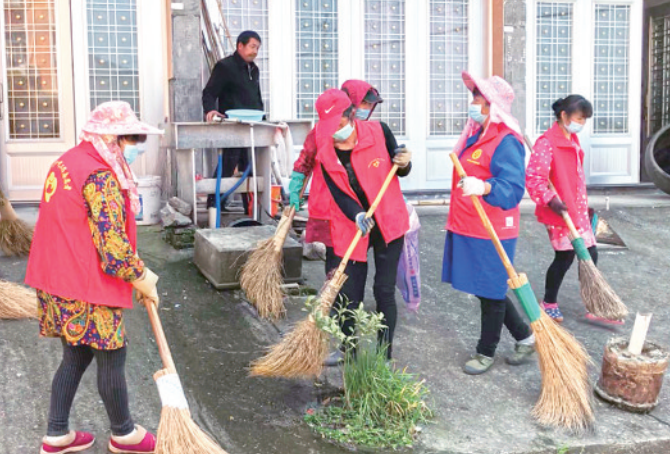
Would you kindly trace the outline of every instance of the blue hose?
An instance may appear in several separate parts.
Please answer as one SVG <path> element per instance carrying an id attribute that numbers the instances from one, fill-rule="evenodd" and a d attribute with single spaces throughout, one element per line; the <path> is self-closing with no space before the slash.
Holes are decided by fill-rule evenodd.
<path id="1" fill-rule="evenodd" d="M 237 182 L 227 191 L 221 196 L 220 192 L 220 188 L 222 175 L 222 153 L 220 153 L 219 158 L 217 170 L 216 197 L 217 215 L 216 228 L 220 228 L 221 210 L 221 199 L 226 200 L 248 177 L 250 173 L 252 168 L 252 164 L 250 163 Z"/>

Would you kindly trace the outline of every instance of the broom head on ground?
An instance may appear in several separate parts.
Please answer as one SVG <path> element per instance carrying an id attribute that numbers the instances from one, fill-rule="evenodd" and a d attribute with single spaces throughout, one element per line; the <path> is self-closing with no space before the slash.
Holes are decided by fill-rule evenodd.
<path id="1" fill-rule="evenodd" d="M 33 235 L 33 228 L 24 221 L 19 218 L 8 199 L 4 197 L 4 193 L 0 189 L 0 249 L 5 255 L 12 256 L 25 256 L 29 253 Z"/>
<path id="2" fill-rule="evenodd" d="M 252 252 L 242 269 L 240 277 L 240 284 L 250 302 L 255 306 L 260 317 L 276 320 L 285 315 L 284 294 L 280 288 L 283 281 L 283 269 L 282 264 L 283 246 L 292 224 L 295 213 L 295 208 L 291 207 L 285 209 L 273 237 L 259 243 L 258 247 Z"/>
<path id="3" fill-rule="evenodd" d="M 587 310 L 594 315 L 610 320 L 623 320 L 629 313 L 628 309 L 616 293 L 611 287 L 593 261 L 583 240 L 580 236 L 572 238 L 572 245 L 578 257 L 579 265 L 579 276 L 581 296 Z"/>
<path id="4" fill-rule="evenodd" d="M 318 327 L 316 320 L 317 314 L 311 314 L 305 319 L 300 322 L 277 344 L 271 347 L 266 355 L 251 363 L 250 375 L 258 376 L 292 378 L 316 378 L 322 373 L 323 363 L 329 351 L 329 339 L 327 333 Z M 334 277 L 325 284 L 318 297 L 319 303 L 314 310 L 321 311 L 322 315 L 327 316 L 333 303 L 347 278 L 345 273 L 335 273 Z"/>
<path id="5" fill-rule="evenodd" d="M 531 323 L 531 327 L 536 338 L 536 347 L 542 378 L 542 387 L 540 396 L 532 413 L 541 425 L 563 427 L 578 432 L 582 431 L 590 427 L 594 420 L 587 366 L 591 361 L 584 348 L 567 330 L 556 323 L 542 311 L 525 274 L 520 274 L 515 278 L 510 278 L 509 283 Z"/>
<path id="6" fill-rule="evenodd" d="M 38 302 L 35 291 L 11 282 L 0 280 L 0 319 L 12 319 L 37 318 L 38 314 Z"/>
<path id="7" fill-rule="evenodd" d="M 144 298 L 144 302 L 156 339 L 157 345 L 164 369 L 154 375 L 162 402 L 162 411 L 157 436 L 155 454 L 228 454 L 214 440 L 198 427 L 192 419 L 179 377 L 158 315 L 157 306 L 154 301 Z"/>

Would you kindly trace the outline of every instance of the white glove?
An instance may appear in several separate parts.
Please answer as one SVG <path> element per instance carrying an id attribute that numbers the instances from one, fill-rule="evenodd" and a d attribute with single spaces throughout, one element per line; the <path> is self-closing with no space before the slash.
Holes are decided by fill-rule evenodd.
<path id="1" fill-rule="evenodd" d="M 136 291 L 136 297 L 137 301 L 144 305 L 145 303 L 144 299 L 150 299 L 158 308 L 159 302 L 159 298 L 156 284 L 158 280 L 158 276 L 146 267 L 143 276 L 136 280 L 131 282 Z"/>
<path id="2" fill-rule="evenodd" d="M 413 153 L 403 146 L 401 146 L 395 150 L 395 155 L 393 159 L 393 163 L 397 165 L 400 168 L 406 168 L 409 164 Z"/>
<path id="3" fill-rule="evenodd" d="M 485 194 L 486 187 L 485 186 L 485 182 L 475 177 L 466 177 L 462 178 L 458 184 L 458 187 L 462 188 L 463 192 L 463 196 L 481 196 Z"/>

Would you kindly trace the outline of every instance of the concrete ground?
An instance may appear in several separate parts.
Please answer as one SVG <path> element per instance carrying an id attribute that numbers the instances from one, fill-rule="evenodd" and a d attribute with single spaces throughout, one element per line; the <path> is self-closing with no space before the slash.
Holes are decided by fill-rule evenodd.
<path id="1" fill-rule="evenodd" d="M 494 368 L 484 376 L 472 377 L 463 374 L 460 367 L 474 349 L 479 333 L 478 301 L 440 282 L 441 262 L 447 207 L 419 207 L 421 222 L 422 303 L 418 314 L 409 314 L 401 305 L 394 352 L 398 366 L 405 366 L 426 380 L 435 417 L 424 429 L 413 452 L 450 454 L 555 453 L 566 447 L 569 453 L 658 453 L 670 451 L 670 390 L 662 389 L 659 406 L 649 415 L 630 414 L 595 400 L 597 422 L 593 432 L 580 436 L 538 426 L 529 415 L 540 391 L 540 373 L 536 361 L 516 368 L 506 365 L 502 359 L 514 348 L 510 336 L 504 333 Z M 340 382 L 336 369 L 326 373 L 317 387 L 313 382 L 247 378 L 248 363 L 262 354 L 264 348 L 277 340 L 287 321 L 276 326 L 256 318 L 240 291 L 215 291 L 191 264 L 191 251 L 175 251 L 162 242 L 157 228 L 141 228 L 139 253 L 160 276 L 161 315 L 195 421 L 214 435 L 230 454 L 339 453 L 344 451 L 315 436 L 302 421 L 303 411 Z M 670 310 L 667 306 L 670 230 L 666 225 L 670 210 L 670 197 L 655 191 L 611 192 L 590 197 L 592 204 L 626 242 L 628 249 L 600 249 L 600 269 L 631 310 L 654 312 L 649 339 L 670 346 Z M 60 347 L 57 340 L 38 338 L 36 321 L 0 321 L 0 454 L 37 452 L 39 441 L 45 431 L 51 379 L 59 363 Z M 130 341 L 127 371 L 133 415 L 137 422 L 154 431 L 159 422 L 160 403 L 151 375 L 161 367 L 146 315 L 141 307 L 128 312 L 127 330 Z M 622 328 L 603 328 L 587 322 L 583 317 L 575 266 L 568 274 L 560 294 L 566 325 L 586 347 L 597 365 L 590 371 L 593 382 L 597 379 L 605 342 L 615 335 L 629 335 L 632 319 Z M 553 256 L 543 228 L 535 221 L 529 201 L 523 201 L 522 230 L 517 252 L 516 268 L 527 273 L 538 297 L 542 296 L 544 274 Z M 108 421 L 95 387 L 95 370 L 86 374 L 74 403 L 71 428 L 94 431 L 100 439 L 88 453 L 106 453 Z M 0 256 L 0 278 L 21 282 L 25 274 L 26 260 Z M 323 279 L 323 262 L 303 262 L 307 284 L 319 289 Z M 288 301 L 289 323 L 303 318 L 298 298 Z M 35 209 L 20 209 L 21 216 L 34 220 Z M 371 309 L 375 305 L 370 291 L 366 298 Z M 604 211 L 608 196 L 610 211 Z"/>

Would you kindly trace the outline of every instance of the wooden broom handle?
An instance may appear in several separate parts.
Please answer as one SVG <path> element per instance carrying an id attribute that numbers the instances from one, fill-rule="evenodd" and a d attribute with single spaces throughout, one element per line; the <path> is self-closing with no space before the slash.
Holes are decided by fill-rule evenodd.
<path id="1" fill-rule="evenodd" d="M 152 300 L 146 299 L 145 300 L 144 304 L 147 310 L 152 328 L 155 336 L 158 349 L 164 368 L 171 372 L 176 372 L 176 368 L 161 324 L 156 305 Z"/>
<path id="2" fill-rule="evenodd" d="M 384 194 L 395 176 L 399 166 L 395 163 L 389 172 L 378 194 L 370 207 L 366 213 L 366 219 L 371 218 L 381 201 Z M 357 229 L 357 233 L 350 244 L 336 271 L 331 280 L 336 281 L 339 276 L 343 274 L 347 264 L 362 235 L 361 229 Z"/>
<path id="3" fill-rule="evenodd" d="M 568 212 L 564 211 L 562 214 L 562 217 L 574 239 L 581 237 L 576 228 Z M 528 136 L 524 134 L 524 140 L 531 153 L 533 152 L 533 147 L 531 142 Z M 549 189 L 555 192 L 558 199 L 561 200 L 553 184 L 548 177 L 548 185 Z"/>
<path id="4" fill-rule="evenodd" d="M 471 198 L 480 218 L 486 229 L 498 253 L 509 276 L 512 281 L 517 281 L 519 277 L 514 268 L 492 224 L 484 209 L 478 196 L 472 195 Z M 450 157 L 457 172 L 460 178 L 468 177 L 460 162 L 455 152 L 450 153 Z"/>

